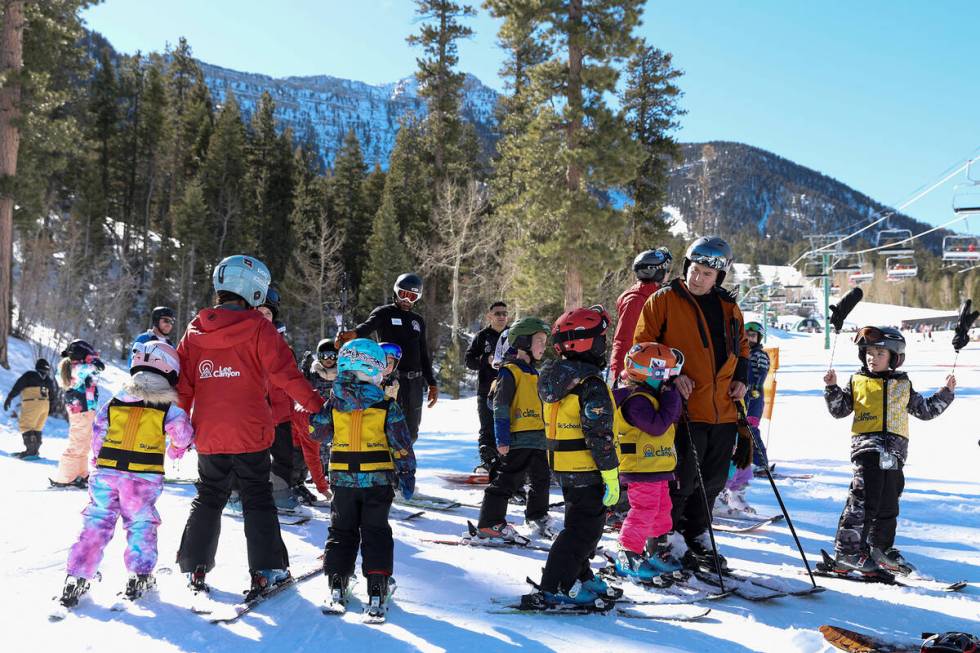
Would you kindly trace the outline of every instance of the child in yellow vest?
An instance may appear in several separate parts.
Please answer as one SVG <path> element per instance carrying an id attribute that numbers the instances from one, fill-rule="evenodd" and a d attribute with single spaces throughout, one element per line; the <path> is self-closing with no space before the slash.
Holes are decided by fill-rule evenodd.
<path id="1" fill-rule="evenodd" d="M 681 565 L 671 553 L 666 534 L 672 529 L 671 506 L 668 484 L 674 477 L 677 458 L 674 445 L 675 427 L 683 409 L 680 394 L 666 383 L 681 372 L 684 356 L 679 350 L 655 343 L 636 343 L 627 353 L 622 377 L 626 384 L 613 392 L 617 407 L 616 431 L 620 465 L 620 481 L 627 486 L 630 509 L 620 531 L 619 543 L 620 549 L 615 567 L 618 574 L 645 582 L 680 569 Z M 656 548 L 647 556 L 645 552 L 649 538 L 656 540 Z"/>
<path id="2" fill-rule="evenodd" d="M 26 372 L 17 380 L 4 401 L 3 406 L 5 411 L 10 409 L 10 404 L 18 396 L 22 397 L 18 422 L 25 446 L 24 452 L 14 454 L 14 457 L 26 460 L 35 460 L 39 458 L 39 451 L 42 441 L 42 432 L 55 396 L 53 379 L 51 377 L 51 367 L 46 359 L 38 359 L 33 370 Z"/>
<path id="3" fill-rule="evenodd" d="M 135 600 L 155 584 L 152 574 L 157 561 L 157 528 L 161 520 L 155 504 L 163 489 L 164 455 L 180 458 L 193 441 L 193 430 L 186 413 L 176 405 L 177 395 L 173 388 L 179 375 L 179 359 L 175 348 L 162 340 L 134 344 L 130 370 L 131 378 L 117 395 L 100 409 L 94 423 L 92 445 L 94 470 L 89 479 L 90 504 L 83 510 L 84 524 L 81 534 L 69 553 L 66 582 L 60 602 L 65 608 L 72 608 L 88 589 L 90 580 L 95 576 L 105 548 L 113 536 L 117 520 L 121 515 L 127 535 L 127 547 L 124 554 L 125 564 L 131 575 L 125 590 L 126 599 Z M 170 436 L 170 448 L 165 447 Z"/>
<path id="4" fill-rule="evenodd" d="M 324 613 L 344 612 L 350 595 L 349 581 L 354 572 L 359 548 L 362 558 L 361 573 L 367 578 L 369 602 L 365 609 L 365 618 L 370 621 L 383 621 L 387 608 L 387 599 L 395 589 L 392 575 L 394 546 L 388 518 L 397 487 L 406 501 L 413 496 L 415 484 L 415 460 L 410 432 L 403 413 L 397 402 L 385 396 L 381 386 L 386 365 L 385 352 L 377 342 L 365 338 L 357 338 L 346 343 L 339 351 L 337 361 L 338 375 L 326 404 L 311 420 L 313 438 L 330 444 L 329 482 L 333 492 L 330 529 L 324 556 L 324 573 L 328 578 L 331 594 L 323 606 Z"/>
<path id="5" fill-rule="evenodd" d="M 601 306 L 569 310 L 557 319 L 552 328 L 554 346 L 561 359 L 543 368 L 538 379 L 538 394 L 542 400 L 550 466 L 561 488 L 565 504 L 564 526 L 551 547 L 538 591 L 521 598 L 524 609 L 547 610 L 569 605 L 589 610 L 607 610 L 621 591 L 614 590 L 592 572 L 589 563 L 603 532 L 607 508 L 619 500 L 618 462 L 613 429 L 615 406 L 610 392 L 600 373 L 606 362 L 606 334 L 610 322 L 608 314 Z"/>
<path id="6" fill-rule="evenodd" d="M 881 570 L 906 574 L 913 570 L 894 545 L 900 497 L 904 487 L 903 467 L 908 453 L 909 413 L 922 420 L 933 419 L 942 413 L 954 399 L 955 377 L 948 374 L 945 385 L 927 400 L 913 390 L 907 375 L 896 370 L 904 363 L 906 342 L 901 332 L 894 328 L 868 326 L 859 330 L 856 337 L 862 369 L 852 376 L 846 388 L 839 388 L 835 371 L 830 369 L 824 377 L 826 402 L 830 413 L 837 419 L 853 413 L 851 451 L 854 475 L 836 535 L 834 571 L 843 575 L 852 571 L 872 575 Z"/>
<path id="7" fill-rule="evenodd" d="M 550 478 L 541 401 L 538 395 L 538 373 L 534 365 L 543 357 L 550 328 L 543 320 L 532 316 L 520 319 L 510 328 L 507 337 L 509 348 L 494 383 L 493 398 L 494 429 L 497 449 L 502 459 L 499 471 L 485 491 L 478 526 L 478 539 L 517 541 L 524 539 L 506 522 L 507 502 L 523 486 L 525 477 L 531 478 L 525 512 L 525 523 L 534 527 L 537 533 L 550 539 L 555 535 L 548 513 Z"/>

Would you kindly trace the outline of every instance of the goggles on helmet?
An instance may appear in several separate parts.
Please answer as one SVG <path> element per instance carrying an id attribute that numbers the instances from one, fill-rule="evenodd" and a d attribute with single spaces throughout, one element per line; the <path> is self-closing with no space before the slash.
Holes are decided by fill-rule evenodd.
<path id="1" fill-rule="evenodd" d="M 638 364 L 628 356 L 626 357 L 625 366 L 654 381 L 666 381 L 669 379 L 680 375 L 684 362 L 684 356 L 682 352 L 675 348 L 670 349 L 676 358 L 676 364 L 672 367 L 665 367 L 666 361 L 659 361 L 662 365 L 655 365 L 643 366 Z"/>
<path id="2" fill-rule="evenodd" d="M 415 292 L 411 290 L 398 288 L 396 292 L 396 297 L 400 300 L 406 301 L 413 304 L 417 302 L 421 297 L 421 293 Z"/>
<path id="3" fill-rule="evenodd" d="M 903 338 L 899 335 L 882 331 L 881 329 L 871 326 L 866 327 L 862 327 L 856 334 L 854 341 L 858 346 L 868 346 L 889 341 L 902 342 Z"/>
<path id="4" fill-rule="evenodd" d="M 728 267 L 729 263 L 728 257 L 721 255 L 715 255 L 703 253 L 693 252 L 689 256 L 691 262 L 700 264 L 721 271 L 726 271 Z"/>
<path id="5" fill-rule="evenodd" d="M 317 355 L 318 360 L 325 361 L 337 361 L 337 352 L 332 350 L 326 350 L 328 351 L 318 352 Z"/>

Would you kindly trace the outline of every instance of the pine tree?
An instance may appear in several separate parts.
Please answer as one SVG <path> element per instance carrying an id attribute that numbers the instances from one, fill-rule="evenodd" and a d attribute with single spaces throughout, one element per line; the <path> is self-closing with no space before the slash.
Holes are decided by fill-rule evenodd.
<path id="1" fill-rule="evenodd" d="M 500 167 L 511 172 L 514 187 L 506 196 L 522 198 L 521 210 L 512 212 L 519 220 L 513 245 L 520 250 L 517 295 L 537 308 L 563 294 L 565 308 L 583 305 L 585 288 L 592 292 L 599 287 L 606 260 L 617 256 L 627 230 L 620 213 L 600 199 L 608 190 L 622 187 L 633 177 L 641 155 L 623 119 L 609 108 L 606 97 L 615 91 L 619 76 L 617 65 L 636 52 L 639 42 L 632 34 L 639 21 L 642 5 L 641 0 L 554 0 L 529 6 L 504 0 L 487 0 L 486 5 L 494 15 L 534 40 L 547 59 L 530 67 L 527 73 L 531 118 L 524 133 L 515 136 L 501 155 Z"/>
<path id="2" fill-rule="evenodd" d="M 636 252 L 659 244 L 665 236 L 668 228 L 662 211 L 667 197 L 670 166 L 682 159 L 680 146 L 671 134 L 679 127 L 678 118 L 686 113 L 677 104 L 683 94 L 675 82 L 683 73 L 672 66 L 672 55 L 647 44 L 630 59 L 626 71 L 627 81 L 622 97 L 622 111 L 633 136 L 643 149 L 643 158 L 628 189 L 633 202 L 627 214 L 632 222 L 630 252 Z"/>
<path id="3" fill-rule="evenodd" d="M 387 184 L 382 204 L 372 223 L 372 229 L 367 245 L 367 258 L 359 300 L 359 317 L 364 317 L 375 307 L 389 302 L 395 277 L 403 271 L 410 269 L 411 263 L 403 240 L 400 235 L 398 205 L 397 195 L 393 192 L 388 192 Z"/>
<path id="4" fill-rule="evenodd" d="M 334 161 L 333 173 L 330 180 L 330 197 L 337 224 L 344 234 L 343 245 L 341 253 L 348 276 L 348 282 L 355 302 L 361 282 L 373 214 L 369 212 L 365 200 L 363 187 L 367 177 L 367 166 L 364 161 L 358 139 L 353 129 L 349 129 L 345 137 L 344 142 Z"/>

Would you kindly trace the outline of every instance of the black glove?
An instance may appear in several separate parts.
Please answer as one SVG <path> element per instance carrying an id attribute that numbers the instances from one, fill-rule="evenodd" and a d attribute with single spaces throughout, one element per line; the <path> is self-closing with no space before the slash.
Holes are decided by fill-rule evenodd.
<path id="1" fill-rule="evenodd" d="M 834 326 L 835 331 L 839 333 L 843 327 L 844 320 L 847 316 L 860 301 L 863 297 L 863 292 L 860 287 L 856 287 L 849 291 L 836 305 L 830 305 L 831 315 L 829 319 L 830 323 Z"/>
<path id="2" fill-rule="evenodd" d="M 957 324 L 952 342 L 955 351 L 958 351 L 966 346 L 969 342 L 969 331 L 977 317 L 980 316 L 980 311 L 971 311 L 972 303 L 972 299 L 966 299 L 961 307 L 958 324 Z"/>
<path id="3" fill-rule="evenodd" d="M 479 455 L 482 462 L 486 465 L 488 469 L 497 464 L 499 457 L 499 453 L 496 448 L 486 445 L 480 445 L 479 450 Z"/>
<path id="4" fill-rule="evenodd" d="M 738 437 L 732 459 L 737 469 L 745 469 L 751 464 L 753 457 L 753 438 L 751 430 L 747 422 L 744 418 L 740 416 L 737 425 Z"/>

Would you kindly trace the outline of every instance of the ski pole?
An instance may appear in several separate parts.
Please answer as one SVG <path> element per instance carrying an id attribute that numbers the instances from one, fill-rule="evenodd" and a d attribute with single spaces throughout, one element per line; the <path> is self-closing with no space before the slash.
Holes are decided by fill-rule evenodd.
<path id="1" fill-rule="evenodd" d="M 719 581 L 719 586 L 722 592 L 726 592 L 723 579 L 723 575 L 712 523 L 712 512 L 708 502 L 700 466 L 699 455 L 692 436 L 686 405 L 685 403 L 682 414 L 685 430 L 687 434 L 690 453 L 693 458 L 693 462 L 696 473 L 698 484 L 703 502 L 716 571 Z"/>
<path id="2" fill-rule="evenodd" d="M 839 331 L 835 330 L 829 366 L 828 367 L 828 371 L 833 368 L 833 364 L 837 343 L 839 336 Z M 767 442 L 768 444 L 768 437 Z"/>

